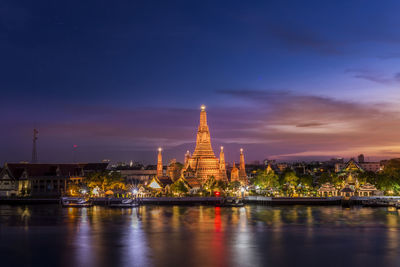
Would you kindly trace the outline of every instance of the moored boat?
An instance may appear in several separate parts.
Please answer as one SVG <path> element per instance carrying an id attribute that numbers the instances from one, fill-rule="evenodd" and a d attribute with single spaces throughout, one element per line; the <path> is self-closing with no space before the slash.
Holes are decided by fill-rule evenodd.
<path id="1" fill-rule="evenodd" d="M 223 199 L 221 202 L 216 204 L 216 206 L 225 207 L 243 207 L 244 205 L 242 199 L 231 197 L 230 197 Z"/>
<path id="2" fill-rule="evenodd" d="M 373 199 L 364 200 L 362 201 L 362 205 L 365 207 L 398 207 L 398 205 L 400 209 L 400 205 L 398 201 L 389 199 L 377 199 L 373 198 Z"/>
<path id="3" fill-rule="evenodd" d="M 90 199 L 81 198 L 63 197 L 61 199 L 61 205 L 64 207 L 89 207 L 93 205 Z"/>
<path id="4" fill-rule="evenodd" d="M 115 200 L 110 200 L 109 205 L 109 207 L 125 208 L 129 208 L 138 207 L 139 205 L 139 204 L 136 200 L 132 199 L 121 199 L 123 200 L 115 199 L 117 200 L 113 199 Z"/>

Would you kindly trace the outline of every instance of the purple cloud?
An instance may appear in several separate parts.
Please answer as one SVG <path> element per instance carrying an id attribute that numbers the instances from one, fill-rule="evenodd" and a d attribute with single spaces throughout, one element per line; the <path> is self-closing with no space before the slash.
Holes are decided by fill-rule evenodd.
<path id="1" fill-rule="evenodd" d="M 392 76 L 391 77 L 380 73 L 375 71 L 363 69 L 349 69 L 344 72 L 348 73 L 352 73 L 354 78 L 362 79 L 382 84 L 389 84 L 400 81 L 400 73 L 396 73 Z"/>

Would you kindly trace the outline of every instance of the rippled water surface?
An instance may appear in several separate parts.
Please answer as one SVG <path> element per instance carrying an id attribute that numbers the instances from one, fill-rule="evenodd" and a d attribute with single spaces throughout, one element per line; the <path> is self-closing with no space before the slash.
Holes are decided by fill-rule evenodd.
<path id="1" fill-rule="evenodd" d="M 145 206 L 134 209 L 112 209 L 104 207 L 81 208 L 62 208 L 56 205 L 39 205 L 37 206 L 0 206 L 0 266 L 249 266 L 400 266 L 399 211 L 383 208 L 357 208 L 290 206 L 284 207 L 248 206 L 241 208 L 224 208 L 208 206 Z"/>

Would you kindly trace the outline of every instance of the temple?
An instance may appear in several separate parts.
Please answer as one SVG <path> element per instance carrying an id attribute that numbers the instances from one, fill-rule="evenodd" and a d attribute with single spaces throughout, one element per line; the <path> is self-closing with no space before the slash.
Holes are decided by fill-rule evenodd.
<path id="1" fill-rule="evenodd" d="M 203 183 L 212 176 L 217 180 L 222 180 L 228 182 L 227 178 L 223 148 L 221 146 L 220 159 L 216 157 L 212 148 L 210 135 L 209 128 L 207 124 L 207 116 L 204 105 L 202 104 L 200 114 L 200 122 L 198 128 L 196 140 L 196 146 L 193 154 L 191 156 L 188 151 L 185 156 L 185 165 L 183 169 L 184 176 L 188 176 L 188 173 L 200 180 L 201 183 Z"/>
<path id="2" fill-rule="evenodd" d="M 228 182 L 227 169 L 225 160 L 224 147 L 221 146 L 220 151 L 219 158 L 216 157 L 212 148 L 209 128 L 207 122 L 207 116 L 204 105 L 201 105 L 200 120 L 197 132 L 196 141 L 196 146 L 192 155 L 189 150 L 185 154 L 183 165 L 173 160 L 167 168 L 166 174 L 163 171 L 162 154 L 162 150 L 160 147 L 158 150 L 157 173 L 152 182 L 150 187 L 157 189 L 163 188 L 163 183 L 172 183 L 179 180 L 191 185 L 191 189 L 200 188 L 209 178 L 214 177 L 214 179 L 221 181 Z M 248 183 L 245 165 L 243 149 L 240 149 L 240 157 L 239 168 L 233 167 L 230 178 L 231 181 L 237 181 L 244 185 Z"/>

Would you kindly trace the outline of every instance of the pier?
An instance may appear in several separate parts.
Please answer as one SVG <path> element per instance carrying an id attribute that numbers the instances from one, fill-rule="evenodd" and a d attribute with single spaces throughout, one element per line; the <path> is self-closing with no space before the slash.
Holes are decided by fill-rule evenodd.
<path id="1" fill-rule="evenodd" d="M 253 196 L 249 196 L 245 198 L 245 203 L 248 204 L 274 205 L 341 205 L 342 197 L 271 197 Z"/>

